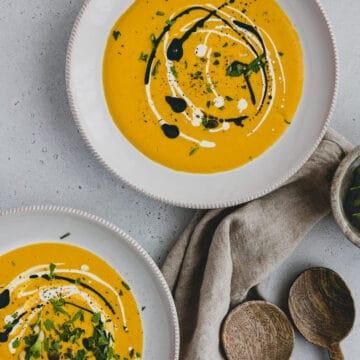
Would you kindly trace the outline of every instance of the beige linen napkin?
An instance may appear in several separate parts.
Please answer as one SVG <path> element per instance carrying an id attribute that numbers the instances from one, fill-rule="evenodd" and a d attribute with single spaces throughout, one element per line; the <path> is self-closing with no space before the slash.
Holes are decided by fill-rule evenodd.
<path id="1" fill-rule="evenodd" d="M 237 207 L 217 210 L 199 211 L 178 240 L 165 261 L 163 268 L 163 272 L 173 293 L 179 317 L 181 334 L 181 360 L 214 360 L 223 359 L 220 348 L 219 334 L 223 320 L 231 307 L 243 301 L 246 297 L 250 289 L 266 279 L 269 275 L 295 248 L 313 226 L 329 212 L 329 191 L 331 179 L 339 162 L 352 147 L 345 139 L 330 129 L 316 151 L 301 170 L 282 187 L 262 198 Z"/>

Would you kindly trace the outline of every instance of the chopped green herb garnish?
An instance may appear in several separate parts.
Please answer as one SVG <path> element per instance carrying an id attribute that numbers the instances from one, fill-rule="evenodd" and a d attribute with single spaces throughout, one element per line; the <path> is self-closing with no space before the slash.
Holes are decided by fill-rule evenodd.
<path id="1" fill-rule="evenodd" d="M 344 202 L 344 209 L 347 216 L 353 226 L 360 230 L 360 166 L 358 165 L 353 171 L 348 188 Z"/>
<path id="2" fill-rule="evenodd" d="M 284 53 L 282 52 L 278 52 L 278 54 L 280 57 L 284 56 Z"/>
<path id="3" fill-rule="evenodd" d="M 12 343 L 12 348 L 14 348 L 14 349 L 19 347 L 20 345 L 20 341 L 17 337 Z"/>
<path id="4" fill-rule="evenodd" d="M 146 54 L 142 52 L 141 52 L 139 56 L 139 60 L 142 61 L 146 62 L 148 59 L 148 54 Z"/>
<path id="5" fill-rule="evenodd" d="M 61 236 L 60 235 L 60 240 L 62 240 L 70 236 L 71 234 L 68 232 L 66 233 Z"/>
<path id="6" fill-rule="evenodd" d="M 129 285 L 124 281 L 122 281 L 122 284 L 125 289 L 130 291 L 131 290 Z"/>
<path id="7" fill-rule="evenodd" d="M 232 77 L 238 77 L 244 74 L 245 74 L 246 65 L 243 64 L 237 61 L 235 61 L 228 67 L 226 71 L 226 75 Z"/>
<path id="8" fill-rule="evenodd" d="M 6 330 L 8 330 L 12 329 L 15 325 L 15 323 L 13 322 L 9 322 L 5 324 L 3 328 Z"/>
<path id="9" fill-rule="evenodd" d="M 184 68 L 187 69 L 188 67 L 188 62 L 185 60 L 184 64 Z"/>
<path id="10" fill-rule="evenodd" d="M 221 56 L 221 53 L 219 52 L 214 52 L 213 56 L 214 54 L 214 58 L 215 56 L 216 58 Z"/>
<path id="11" fill-rule="evenodd" d="M 247 64 L 242 63 L 238 61 L 234 61 L 227 69 L 226 71 L 226 75 L 232 77 L 238 77 L 242 75 L 243 75 L 248 78 L 252 73 L 258 73 L 263 66 L 265 65 L 263 61 L 265 54 L 262 54 L 252 61 L 251 63 Z"/>
<path id="12" fill-rule="evenodd" d="M 160 64 L 160 60 L 157 60 L 157 61 L 154 66 L 152 72 L 152 76 L 156 76 L 157 72 L 158 74 L 158 69 L 161 63 Z"/>
<path id="13" fill-rule="evenodd" d="M 76 278 L 75 281 L 75 285 L 80 285 L 81 283 L 81 279 L 80 278 Z"/>
<path id="14" fill-rule="evenodd" d="M 232 100 L 234 99 L 229 96 L 225 96 L 225 99 L 228 101 L 234 101 Z"/>
<path id="15" fill-rule="evenodd" d="M 152 45 L 152 47 L 155 48 L 157 44 L 157 40 L 155 35 L 153 33 L 152 35 L 151 33 L 150 38 Z"/>
<path id="16" fill-rule="evenodd" d="M 261 68 L 263 68 L 265 64 L 264 65 L 263 60 L 265 56 L 265 54 L 263 54 L 259 56 L 248 65 L 248 68 L 246 74 L 247 77 L 251 75 L 252 72 L 257 73 L 259 72 Z"/>
<path id="17" fill-rule="evenodd" d="M 171 69 L 171 72 L 175 78 L 178 78 L 178 74 L 174 66 L 171 66 L 170 71 Z"/>
<path id="18" fill-rule="evenodd" d="M 200 60 L 201 62 L 205 62 L 208 60 L 205 58 L 201 57 Z"/>
<path id="19" fill-rule="evenodd" d="M 56 267 L 56 265 L 52 263 L 49 266 L 49 279 L 53 279 L 54 278 L 54 274 Z"/>
<path id="20" fill-rule="evenodd" d="M 208 120 L 206 117 L 204 117 L 201 119 L 201 123 L 204 128 L 207 128 Z"/>
<path id="21" fill-rule="evenodd" d="M 206 104 L 207 108 L 211 108 L 210 107 L 212 103 L 209 99 Z"/>
<path id="22" fill-rule="evenodd" d="M 192 78 L 195 79 L 203 79 L 202 74 L 202 72 L 200 71 L 196 71 L 193 75 L 192 73 Z"/>
<path id="23" fill-rule="evenodd" d="M 189 153 L 189 156 L 194 156 L 192 155 L 196 154 L 199 149 L 199 147 L 194 147 L 196 148 L 191 149 Z"/>
<path id="24" fill-rule="evenodd" d="M 92 317 L 91 321 L 96 324 L 100 322 L 101 318 L 101 314 L 99 313 L 94 313 Z"/>
<path id="25" fill-rule="evenodd" d="M 168 19 L 168 21 L 167 19 L 165 23 L 170 26 L 172 26 L 173 25 L 175 21 L 170 19 Z"/>
<path id="26" fill-rule="evenodd" d="M 82 323 L 84 320 L 84 312 L 81 310 L 79 310 L 73 317 L 71 321 L 73 323 L 78 320 L 80 320 Z"/>
<path id="27" fill-rule="evenodd" d="M 18 312 L 13 313 L 11 316 L 14 320 L 15 319 L 18 317 Z"/>
<path id="28" fill-rule="evenodd" d="M 206 89 L 208 93 L 213 93 L 212 87 L 213 86 L 209 83 L 206 84 Z"/>
<path id="29" fill-rule="evenodd" d="M 52 331 L 50 330 L 54 329 L 55 325 L 54 327 L 54 323 L 51 319 L 47 319 L 44 321 L 44 325 L 47 331 Z"/>
<path id="30" fill-rule="evenodd" d="M 61 313 L 67 315 L 69 318 L 70 316 L 67 311 L 63 308 L 65 304 L 65 300 L 63 298 L 59 298 L 58 300 L 51 299 L 49 300 L 53 307 L 55 313 Z"/>
<path id="31" fill-rule="evenodd" d="M 228 46 L 228 43 L 226 43 L 228 42 L 224 43 L 222 47 L 224 47 L 224 48 Z"/>
<path id="32" fill-rule="evenodd" d="M 158 16 L 163 16 L 166 14 L 162 11 L 157 11 L 156 14 Z"/>
<path id="33" fill-rule="evenodd" d="M 121 35 L 121 32 L 119 31 L 114 30 L 112 34 L 112 35 L 115 40 L 116 42 Z"/>
<path id="34" fill-rule="evenodd" d="M 216 66 L 220 64 L 219 60 L 215 60 L 213 63 L 213 65 L 214 65 Z"/>

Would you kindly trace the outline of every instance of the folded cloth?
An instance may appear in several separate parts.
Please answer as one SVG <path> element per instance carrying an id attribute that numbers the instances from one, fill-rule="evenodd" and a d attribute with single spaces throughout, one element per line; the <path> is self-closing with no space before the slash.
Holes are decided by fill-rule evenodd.
<path id="1" fill-rule="evenodd" d="M 162 270 L 173 294 L 179 317 L 181 337 L 181 360 L 214 360 L 223 359 L 220 343 L 220 331 L 222 323 L 230 308 L 245 300 L 250 289 L 265 280 L 269 275 L 295 248 L 313 226 L 329 212 L 330 206 L 329 194 L 331 179 L 339 163 L 352 146 L 345 138 L 330 129 L 313 155 L 298 173 L 291 178 L 284 186 L 261 198 L 237 207 L 216 210 L 198 211 L 165 260 Z"/>

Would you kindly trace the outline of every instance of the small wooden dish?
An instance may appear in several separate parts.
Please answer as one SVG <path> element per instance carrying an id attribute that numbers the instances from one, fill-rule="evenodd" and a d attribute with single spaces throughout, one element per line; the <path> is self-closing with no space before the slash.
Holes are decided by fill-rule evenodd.
<path id="1" fill-rule="evenodd" d="M 345 213 L 343 205 L 352 179 L 352 175 L 356 167 L 360 166 L 360 146 L 355 148 L 343 159 L 338 168 L 333 179 L 331 189 L 331 204 L 334 217 L 338 225 L 346 237 L 353 242 L 356 246 L 360 247 L 360 230 L 351 224 Z"/>
<path id="2" fill-rule="evenodd" d="M 294 346 L 294 331 L 286 315 L 276 306 L 270 303 L 263 301 L 250 301 L 236 307 L 229 313 L 224 322 L 221 334 L 222 344 L 228 360 L 288 360 L 292 353 Z"/>

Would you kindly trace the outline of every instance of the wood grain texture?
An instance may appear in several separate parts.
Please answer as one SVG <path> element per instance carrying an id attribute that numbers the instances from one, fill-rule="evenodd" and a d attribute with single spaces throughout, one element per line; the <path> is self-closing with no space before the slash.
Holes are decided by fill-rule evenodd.
<path id="1" fill-rule="evenodd" d="M 328 350 L 329 354 L 329 356 L 330 360 L 344 360 L 344 356 L 340 347 L 340 345 L 339 343 L 335 343 L 330 346 Z"/>
<path id="2" fill-rule="evenodd" d="M 279 308 L 272 304 L 262 301 L 250 301 L 236 307 L 230 312 L 224 322 L 221 335 L 223 347 L 228 360 L 289 360 L 294 346 L 294 331 L 287 317 Z"/>
<path id="3" fill-rule="evenodd" d="M 289 299 L 289 306 L 290 312 L 296 326 L 300 332 L 306 339 L 314 344 L 328 349 L 331 360 L 342 360 L 343 356 L 339 345 L 340 341 L 344 339 L 352 329 L 355 317 L 355 311 L 354 302 L 350 291 L 340 276 L 335 272 L 329 269 L 323 268 L 314 268 L 306 271 L 299 276 L 291 287 Z"/>

